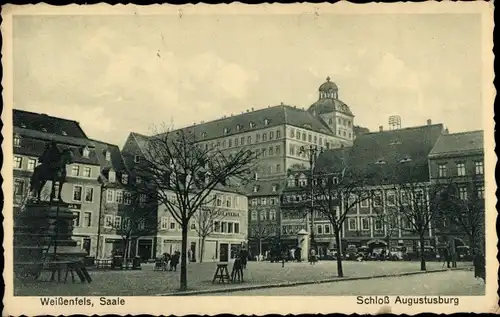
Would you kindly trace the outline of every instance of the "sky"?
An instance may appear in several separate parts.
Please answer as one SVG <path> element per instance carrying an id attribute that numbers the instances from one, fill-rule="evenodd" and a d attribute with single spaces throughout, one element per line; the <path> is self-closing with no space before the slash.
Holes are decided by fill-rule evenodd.
<path id="1" fill-rule="evenodd" d="M 14 108 L 49 114 L 78 121 L 89 137 L 122 146 L 130 132 L 150 134 L 153 127 L 165 123 L 179 127 L 241 113 L 252 108 L 257 109 L 284 103 L 306 109 L 318 99 L 318 88 L 328 75 L 339 86 L 339 98 L 350 107 L 355 116 L 354 123 L 376 131 L 380 125 L 387 127 L 389 115 L 400 115 L 403 127 L 426 124 L 427 119 L 444 124 L 452 132 L 482 129 L 481 62 L 481 33 L 480 16 L 472 14 L 402 14 L 370 15 L 301 14 L 203 15 L 195 14 L 173 15 L 137 15 L 15 16 L 13 20 L 13 70 Z"/>

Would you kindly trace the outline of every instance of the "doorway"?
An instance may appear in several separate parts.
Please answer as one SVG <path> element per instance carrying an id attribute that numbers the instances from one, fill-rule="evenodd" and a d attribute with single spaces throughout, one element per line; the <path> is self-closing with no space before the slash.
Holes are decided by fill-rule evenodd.
<path id="1" fill-rule="evenodd" d="M 229 258 L 228 259 L 229 248 L 227 243 L 221 243 L 220 246 L 220 257 L 219 255 L 220 262 L 228 262 Z"/>
<path id="2" fill-rule="evenodd" d="M 148 239 L 149 240 L 139 240 L 138 243 L 138 255 L 144 263 L 145 262 L 146 262 L 151 258 L 152 254 L 152 240 Z"/>
<path id="3" fill-rule="evenodd" d="M 82 247 L 85 252 L 86 252 L 87 256 L 91 255 L 90 254 L 91 246 L 91 239 L 89 238 L 84 238 L 83 241 L 83 247 Z"/>

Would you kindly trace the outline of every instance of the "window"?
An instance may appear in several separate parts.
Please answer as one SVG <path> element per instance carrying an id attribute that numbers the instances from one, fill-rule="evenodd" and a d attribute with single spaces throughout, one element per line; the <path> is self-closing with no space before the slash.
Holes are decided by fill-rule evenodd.
<path id="1" fill-rule="evenodd" d="M 464 176 L 466 175 L 465 164 L 466 163 L 460 162 L 458 163 L 457 164 L 457 175 L 460 176 Z"/>
<path id="2" fill-rule="evenodd" d="M 91 187 L 85 187 L 85 202 L 90 203 L 94 202 L 93 201 L 93 188 Z"/>
<path id="3" fill-rule="evenodd" d="M 324 233 L 326 234 L 330 234 L 330 225 L 326 224 L 328 225 L 324 225 Z"/>
<path id="4" fill-rule="evenodd" d="M 84 212 L 83 215 L 83 226 L 86 227 L 91 227 L 92 223 L 92 213 L 90 212 Z"/>
<path id="5" fill-rule="evenodd" d="M 264 141 L 262 142 L 267 141 L 267 135 L 268 134 L 264 133 L 262 135 L 262 141 Z"/>
<path id="6" fill-rule="evenodd" d="M 278 164 L 276 166 L 276 173 L 281 173 L 281 166 L 282 165 Z"/>
<path id="7" fill-rule="evenodd" d="M 260 142 L 260 134 L 256 134 L 256 142 Z"/>
<path id="8" fill-rule="evenodd" d="M 116 190 L 115 201 L 118 203 L 123 203 L 123 191 L 119 190 L 117 192 Z"/>
<path id="9" fill-rule="evenodd" d="M 357 230 L 356 219 L 357 218 L 349 218 L 348 221 L 348 230 L 351 231 L 355 231 Z"/>
<path id="10" fill-rule="evenodd" d="M 239 140 L 240 139 L 236 138 L 234 140 L 234 145 L 235 147 L 239 146 Z"/>
<path id="11" fill-rule="evenodd" d="M 37 159 L 28 159 L 28 170 L 33 171 L 35 168 L 37 164 Z"/>
<path id="12" fill-rule="evenodd" d="M 323 226 L 321 225 L 317 225 L 317 234 L 323 234 Z"/>
<path id="13" fill-rule="evenodd" d="M 484 199 L 485 197 L 485 192 L 484 185 L 479 185 L 481 186 L 477 186 L 476 190 L 477 194 L 477 197 L 480 199 Z"/>
<path id="14" fill-rule="evenodd" d="M 294 145 L 290 145 L 289 150 L 289 155 L 295 155 L 295 147 Z"/>
<path id="15" fill-rule="evenodd" d="M 20 147 L 21 143 L 21 138 L 20 136 L 16 134 L 14 137 L 13 141 L 14 145 L 14 147 Z"/>
<path id="16" fill-rule="evenodd" d="M 229 222 L 227 224 L 227 233 L 233 233 L 233 223 Z"/>
<path id="17" fill-rule="evenodd" d="M 249 125 L 250 129 L 254 128 L 255 126 L 256 125 L 252 122 L 250 122 Z"/>
<path id="18" fill-rule="evenodd" d="M 265 198 L 261 198 L 261 205 L 266 205 L 267 201 L 267 199 Z"/>
<path id="19" fill-rule="evenodd" d="M 19 196 L 24 194 L 24 180 L 20 179 L 15 179 L 14 182 L 14 194 L 15 196 Z"/>
<path id="20" fill-rule="evenodd" d="M 192 221 L 190 225 L 190 230 L 196 230 L 196 222 Z"/>
<path id="21" fill-rule="evenodd" d="M 301 134 L 300 130 L 299 132 L 298 130 L 296 133 L 296 139 L 300 140 Z"/>
<path id="22" fill-rule="evenodd" d="M 240 232 L 239 223 L 235 222 L 237 223 L 234 223 L 234 232 L 235 234 L 239 234 Z"/>
<path id="23" fill-rule="evenodd" d="M 79 185 L 74 185 L 73 188 L 73 200 L 76 201 L 81 201 L 82 199 L 82 197 L 83 187 Z"/>
<path id="24" fill-rule="evenodd" d="M 136 183 L 138 184 L 142 183 L 142 178 L 139 176 L 137 176 L 136 179 Z"/>
<path id="25" fill-rule="evenodd" d="M 226 207 L 231 208 L 232 206 L 232 200 L 230 196 L 229 196 L 227 197 L 226 198 Z"/>
<path id="26" fill-rule="evenodd" d="M 295 130 L 294 129 L 290 129 L 290 137 L 293 138 L 295 137 Z"/>
<path id="27" fill-rule="evenodd" d="M 267 211 L 263 210 L 262 210 L 260 214 L 260 219 L 262 220 L 266 220 L 268 219 L 267 215 Z"/>
<path id="28" fill-rule="evenodd" d="M 222 206 L 222 197 L 219 195 L 217 195 L 216 198 L 216 206 L 218 207 Z"/>
<path id="29" fill-rule="evenodd" d="M 121 216 L 115 216 L 114 219 L 114 225 L 113 223 L 114 228 L 120 228 L 121 226 Z"/>
<path id="30" fill-rule="evenodd" d="M 114 201 L 114 190 L 108 189 L 107 192 L 107 197 L 106 201 L 109 203 Z"/>
<path id="31" fill-rule="evenodd" d="M 141 194 L 139 197 L 139 202 L 143 204 L 146 203 L 147 199 L 147 196 L 145 194 Z"/>
<path id="32" fill-rule="evenodd" d="M 136 155 L 134 157 L 134 163 L 139 163 L 140 161 L 140 156 Z"/>
<path id="33" fill-rule="evenodd" d="M 274 154 L 274 148 L 273 147 L 269 147 L 268 153 L 269 151 L 269 156 L 273 156 Z"/>
<path id="34" fill-rule="evenodd" d="M 169 219 L 166 217 L 161 217 L 160 224 L 160 229 L 164 230 L 168 229 L 169 223 Z"/>
<path id="35" fill-rule="evenodd" d="M 273 221 L 274 220 L 276 220 L 276 212 L 275 210 L 271 210 L 269 214 L 269 219 Z"/>
<path id="36" fill-rule="evenodd" d="M 382 221 L 379 219 L 375 219 L 374 222 L 374 229 L 378 231 L 382 230 Z"/>
<path id="37" fill-rule="evenodd" d="M 221 233 L 227 233 L 227 223 L 225 222 L 221 222 Z"/>
<path id="38" fill-rule="evenodd" d="M 72 168 L 72 175 L 75 176 L 79 176 L 80 172 L 80 167 L 77 165 L 73 165 Z"/>
<path id="39" fill-rule="evenodd" d="M 281 132 L 282 131 L 278 130 L 276 132 L 276 137 L 277 139 L 281 137 Z"/>
<path id="40" fill-rule="evenodd" d="M 374 194 L 374 198 L 373 203 L 374 206 L 381 206 L 382 204 L 382 197 L 380 192 L 378 191 L 377 190 Z"/>
<path id="41" fill-rule="evenodd" d="M 174 221 L 170 221 L 169 225 L 169 229 L 171 230 L 175 230 L 176 224 Z"/>
<path id="42" fill-rule="evenodd" d="M 447 175 L 447 165 L 445 164 L 438 164 L 438 177 L 446 177 Z"/>
<path id="43" fill-rule="evenodd" d="M 483 161 L 476 161 L 475 164 L 475 174 L 478 175 L 483 175 L 484 173 L 484 165 Z"/>
<path id="44" fill-rule="evenodd" d="M 302 141 L 306 141 L 306 135 L 303 131 L 302 136 Z"/>
<path id="45" fill-rule="evenodd" d="M 22 157 L 16 156 L 14 158 L 14 168 L 19 169 L 23 168 L 22 167 Z"/>
<path id="46" fill-rule="evenodd" d="M 236 130 L 239 131 L 241 130 L 241 125 L 237 124 L 239 125 L 236 125 Z"/>
<path id="47" fill-rule="evenodd" d="M 84 167 L 83 172 L 83 176 L 89 178 L 91 177 L 91 168 L 89 167 Z"/>
<path id="48" fill-rule="evenodd" d="M 271 131 L 269 133 L 269 140 L 272 140 L 274 137 L 274 133 L 275 132 Z"/>
<path id="49" fill-rule="evenodd" d="M 222 143 L 222 148 L 225 149 L 226 147 L 226 140 L 223 140 Z"/>
<path id="50" fill-rule="evenodd" d="M 256 210 L 252 210 L 251 213 L 251 220 L 253 221 L 257 220 L 257 212 Z"/>
<path id="51" fill-rule="evenodd" d="M 224 134 L 228 134 L 229 133 L 229 129 L 227 127 L 223 129 Z"/>
<path id="52" fill-rule="evenodd" d="M 127 174 L 123 174 L 122 177 L 122 184 L 127 184 L 128 182 L 128 176 Z"/>
<path id="53" fill-rule="evenodd" d="M 108 175 L 108 179 L 110 183 L 111 181 L 113 184 L 116 180 L 116 172 L 114 170 L 110 170 Z"/>
<path id="54" fill-rule="evenodd" d="M 90 150 L 86 147 L 85 147 L 82 152 L 83 157 L 88 158 L 90 154 Z"/>
<path id="55" fill-rule="evenodd" d="M 245 138 L 243 137 L 241 137 L 240 140 L 241 145 L 244 145 L 245 141 Z"/>
<path id="56" fill-rule="evenodd" d="M 361 229 L 364 231 L 369 231 L 370 229 L 369 218 L 361 218 Z"/>
<path id="57" fill-rule="evenodd" d="M 110 151 L 106 151 L 105 154 L 105 159 L 106 161 L 110 161 L 111 159 L 111 155 Z"/>
<path id="58" fill-rule="evenodd" d="M 113 224 L 113 219 L 112 215 L 105 215 L 104 222 L 104 227 L 107 228 L 112 228 Z"/>
<path id="59" fill-rule="evenodd" d="M 310 142 L 311 144 L 312 140 L 312 135 L 310 134 L 308 134 L 308 142 Z"/>
<path id="60" fill-rule="evenodd" d="M 394 191 L 388 191 L 387 194 L 387 205 L 390 206 L 394 206 L 396 202 L 395 200 L 396 200 Z"/>
<path id="61" fill-rule="evenodd" d="M 407 205 L 409 201 L 408 193 L 404 191 L 405 192 L 401 192 L 401 204 L 403 205 Z"/>
<path id="62" fill-rule="evenodd" d="M 252 139 L 251 136 L 248 136 L 247 139 L 247 144 L 251 144 L 252 143 Z"/>
<path id="63" fill-rule="evenodd" d="M 459 190 L 459 195 L 460 199 L 465 200 L 467 200 L 468 196 L 467 198 L 467 188 L 465 187 L 460 187 Z"/>
<path id="64" fill-rule="evenodd" d="M 76 211 L 74 211 L 73 214 L 75 218 L 73 220 L 73 226 L 76 227 L 80 227 L 80 212 Z"/>

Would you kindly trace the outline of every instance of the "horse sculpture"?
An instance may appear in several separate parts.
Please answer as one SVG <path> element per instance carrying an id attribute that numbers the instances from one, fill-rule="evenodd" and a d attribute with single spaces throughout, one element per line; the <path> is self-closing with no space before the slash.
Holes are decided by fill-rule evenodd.
<path id="1" fill-rule="evenodd" d="M 57 197 L 58 201 L 62 202 L 61 195 L 63 186 L 66 181 L 66 165 L 73 163 L 73 154 L 71 149 L 66 149 L 60 152 L 55 142 L 52 143 L 48 144 L 44 152 L 40 157 L 39 160 L 41 164 L 35 167 L 30 183 L 32 194 L 39 202 L 41 199 L 41 192 L 47 181 L 52 181 L 52 187 L 50 195 L 52 201 L 55 197 L 55 183 L 59 184 Z"/>

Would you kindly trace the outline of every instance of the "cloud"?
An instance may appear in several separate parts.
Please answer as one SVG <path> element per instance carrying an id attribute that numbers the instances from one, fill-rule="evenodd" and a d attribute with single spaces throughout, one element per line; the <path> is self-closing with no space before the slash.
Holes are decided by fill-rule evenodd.
<path id="1" fill-rule="evenodd" d="M 423 88 L 423 86 L 427 84 L 427 76 L 424 74 L 407 66 L 404 61 L 403 61 L 396 56 L 390 53 L 385 53 L 377 64 L 367 78 L 371 86 L 378 89 L 391 88 L 399 88 L 410 89 L 410 90 Z"/>

